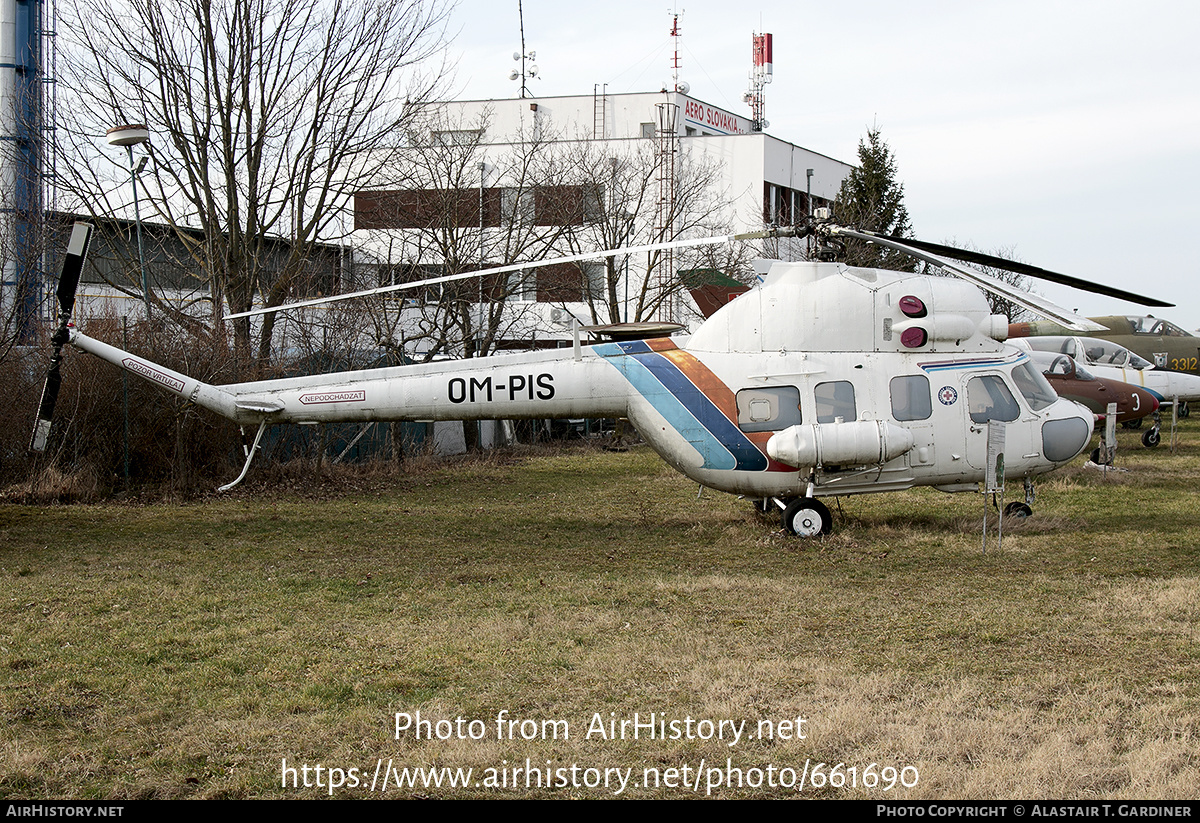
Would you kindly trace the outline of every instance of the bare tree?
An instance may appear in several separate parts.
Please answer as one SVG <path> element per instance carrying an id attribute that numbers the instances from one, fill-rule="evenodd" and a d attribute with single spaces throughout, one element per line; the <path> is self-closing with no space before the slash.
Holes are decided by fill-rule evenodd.
<path id="1" fill-rule="evenodd" d="M 374 231 L 377 263 L 364 267 L 375 270 L 379 286 L 541 260 L 560 253 L 560 241 L 572 222 L 582 219 L 581 188 L 565 184 L 570 170 L 553 140 L 538 133 L 527 138 L 518 134 L 511 143 L 487 143 L 485 137 L 490 122 L 486 115 L 470 123 L 448 123 L 435 114 L 409 133 L 406 152 L 386 179 L 388 187 L 359 193 L 355 225 Z M 402 317 L 405 339 L 426 358 L 442 355 L 473 357 L 489 355 L 501 342 L 533 336 L 542 318 L 532 307 L 563 286 L 552 269 L 543 268 L 431 286 L 423 293 L 402 293 L 408 304 L 407 317 L 392 312 L 394 330 Z M 387 317 L 386 300 L 374 312 L 376 318 Z M 581 291 L 577 282 L 570 299 L 578 301 Z"/>
<path id="2" fill-rule="evenodd" d="M 193 266 L 212 291 L 212 328 L 223 336 L 223 312 L 249 310 L 256 299 L 268 306 L 278 305 L 302 287 L 315 244 L 344 236 L 347 197 L 386 164 L 414 110 L 412 104 L 431 98 L 442 72 L 426 62 L 440 50 L 446 8 L 437 0 L 70 0 L 60 30 L 69 38 L 63 49 L 60 109 L 68 122 L 58 133 L 70 139 L 60 164 L 81 208 L 110 214 L 115 206 L 104 194 L 129 181 L 127 168 L 111 176 L 98 169 L 96 147 L 109 126 L 138 122 L 149 126 L 154 217 L 170 226 L 190 253 Z M 275 319 L 268 314 L 257 331 L 257 355 L 260 364 L 271 356 Z M 253 346 L 250 320 L 237 321 L 233 335 L 239 349 L 249 353 Z"/>
<path id="3" fill-rule="evenodd" d="M 974 261 L 965 261 L 967 265 L 1019 291 L 1034 292 L 1032 279 L 1026 275 L 994 266 L 987 266 Z M 1008 316 L 1010 323 L 1021 322 L 1032 318 L 1033 314 L 1023 307 L 1004 297 L 985 290 L 983 293 L 993 314 Z M 1020 263 L 1024 262 L 1016 255 L 1014 246 L 1002 247 L 985 253 L 971 242 L 957 243 L 953 239 L 943 244 L 972 252 L 981 252 L 1001 259 Z M 935 275 L 944 275 L 943 271 L 935 266 L 927 266 L 926 270 Z"/>
<path id="4" fill-rule="evenodd" d="M 708 235 L 730 233 L 731 204 L 722 187 L 723 171 L 720 162 L 682 150 L 675 166 L 674 198 L 666 215 L 659 213 L 659 161 L 651 141 L 639 141 L 615 150 L 587 140 L 573 144 L 569 156 L 577 183 L 588 193 L 588 219 L 570 228 L 565 238 L 570 253 L 658 243 Z M 623 255 L 581 265 L 586 300 L 594 323 L 638 322 L 653 319 L 684 287 L 678 272 L 701 267 L 741 268 L 741 250 L 714 256 L 713 250 L 703 248 L 667 255 L 661 252 L 646 253 L 635 259 Z"/>

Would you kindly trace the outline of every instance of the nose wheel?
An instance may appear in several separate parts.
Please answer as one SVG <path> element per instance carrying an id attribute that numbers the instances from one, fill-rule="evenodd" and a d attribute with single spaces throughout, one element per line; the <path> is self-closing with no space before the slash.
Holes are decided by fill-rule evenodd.
<path id="1" fill-rule="evenodd" d="M 1004 516 L 1011 518 L 1024 519 L 1032 515 L 1032 509 L 1028 504 L 1018 501 L 1014 501 L 1007 504 L 1004 509 Z"/>
<path id="2" fill-rule="evenodd" d="M 827 507 L 814 498 L 804 497 L 793 500 L 785 509 L 782 518 L 783 527 L 790 534 L 801 537 L 810 538 L 829 534 L 832 530 L 832 517 Z"/>

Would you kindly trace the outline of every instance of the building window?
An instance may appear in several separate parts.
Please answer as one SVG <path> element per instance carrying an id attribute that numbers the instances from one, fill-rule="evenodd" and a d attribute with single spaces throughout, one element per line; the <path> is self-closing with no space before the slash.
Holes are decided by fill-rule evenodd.
<path id="1" fill-rule="evenodd" d="M 537 298 L 537 276 L 535 271 L 521 271 L 509 273 L 506 286 L 507 299 L 516 302 L 534 302 Z"/>
<path id="2" fill-rule="evenodd" d="M 501 205 L 502 217 L 505 224 L 518 224 L 529 225 L 533 224 L 536 216 L 536 200 L 534 191 L 527 189 L 504 188 L 502 192 L 501 199 Z"/>
<path id="3" fill-rule="evenodd" d="M 431 132 L 432 141 L 436 144 L 447 146 L 469 146 L 479 144 L 482 140 L 484 129 L 468 129 L 466 130 L 436 130 Z"/>
<path id="4" fill-rule="evenodd" d="M 644 122 L 640 124 L 641 136 L 642 138 L 649 139 L 655 137 L 656 131 L 656 125 L 652 122 Z"/>
<path id="5" fill-rule="evenodd" d="M 607 267 L 605 263 L 580 263 L 583 274 L 585 292 L 584 297 L 592 301 L 602 303 L 607 300 L 608 292 Z"/>

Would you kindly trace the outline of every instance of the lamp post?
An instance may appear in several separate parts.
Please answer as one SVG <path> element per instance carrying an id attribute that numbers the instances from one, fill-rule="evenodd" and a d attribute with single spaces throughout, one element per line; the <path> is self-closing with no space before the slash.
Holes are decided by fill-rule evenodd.
<path id="1" fill-rule="evenodd" d="M 126 124 L 109 129 L 106 133 L 106 140 L 110 145 L 126 147 L 128 154 L 129 168 L 133 189 L 135 212 L 135 222 L 141 280 L 146 315 L 146 319 L 150 320 L 151 310 L 150 293 L 144 255 L 137 182 L 138 176 L 145 167 L 148 158 L 144 155 L 135 166 L 133 155 L 133 146 L 149 142 L 149 133 L 145 124 Z"/>

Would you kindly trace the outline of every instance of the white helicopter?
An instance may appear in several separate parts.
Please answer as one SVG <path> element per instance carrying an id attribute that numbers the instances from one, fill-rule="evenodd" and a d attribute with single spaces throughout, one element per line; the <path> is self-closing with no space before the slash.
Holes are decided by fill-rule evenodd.
<path id="1" fill-rule="evenodd" d="M 701 486 L 754 499 L 761 511 L 782 510 L 782 526 L 792 534 L 809 537 L 830 533 L 833 519 L 820 497 L 931 486 L 946 491 L 977 491 L 985 477 L 988 422 L 1006 422 L 1006 475 L 1025 479 L 1026 504 L 1032 501 L 1032 479 L 1075 458 L 1089 442 L 1094 417 L 1084 407 L 1059 398 L 1025 353 L 1004 344 L 1009 318 L 991 314 L 978 285 L 1081 332 L 1095 325 L 1039 297 L 1023 293 L 936 254 L 960 250 L 837 227 L 823 209 L 807 227 L 599 252 L 387 287 L 391 290 L 607 255 L 769 236 L 816 236 L 826 257 L 844 236 L 899 249 L 963 279 L 848 267 L 834 262 L 774 262 L 760 284 L 716 312 L 686 343 L 667 338 L 581 345 L 577 330 L 574 348 L 218 386 L 210 385 L 89 337 L 69 323 L 90 227 L 76 224 L 59 286 L 60 320 L 31 448 L 44 449 L 60 381 L 59 364 L 65 343 L 100 357 L 257 433 L 235 485 L 245 477 L 265 428 L 273 424 L 366 421 L 626 417 L 664 460 Z M 1148 305 L 1163 305 L 1158 301 L 971 252 L 976 259 Z M 270 311 L 339 299 L 324 298 Z"/>

